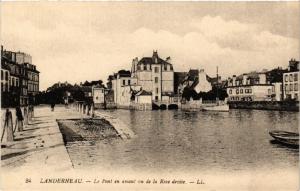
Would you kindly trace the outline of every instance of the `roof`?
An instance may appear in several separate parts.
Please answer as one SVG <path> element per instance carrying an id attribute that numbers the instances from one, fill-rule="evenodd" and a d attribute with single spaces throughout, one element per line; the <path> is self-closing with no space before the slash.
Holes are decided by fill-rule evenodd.
<path id="1" fill-rule="evenodd" d="M 92 87 L 90 86 L 81 86 L 80 89 L 84 92 L 92 92 Z"/>
<path id="2" fill-rule="evenodd" d="M 136 96 L 143 96 L 152 95 L 152 92 L 148 92 L 144 90 L 141 91 L 136 94 Z"/>
<path id="3" fill-rule="evenodd" d="M 153 58 L 151 57 L 143 57 L 138 63 L 138 65 L 143 64 L 169 64 L 170 66 L 170 63 L 158 57 L 157 63 L 155 63 Z"/>

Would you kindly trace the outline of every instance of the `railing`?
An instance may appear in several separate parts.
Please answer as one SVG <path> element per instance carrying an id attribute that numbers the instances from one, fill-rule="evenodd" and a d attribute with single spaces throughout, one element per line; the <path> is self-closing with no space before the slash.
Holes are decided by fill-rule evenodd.
<path id="1" fill-rule="evenodd" d="M 23 132 L 24 126 L 27 126 L 34 116 L 34 108 L 31 104 L 31 106 L 27 106 L 22 108 L 18 107 L 16 107 L 16 112 L 14 116 L 12 113 L 12 108 L 6 108 L 4 114 L 2 111 L 2 119 L 3 119 L 1 127 L 2 131 L 1 132 L 1 144 L 4 142 L 10 142 L 14 141 L 14 133 L 17 129 L 19 132 Z"/>

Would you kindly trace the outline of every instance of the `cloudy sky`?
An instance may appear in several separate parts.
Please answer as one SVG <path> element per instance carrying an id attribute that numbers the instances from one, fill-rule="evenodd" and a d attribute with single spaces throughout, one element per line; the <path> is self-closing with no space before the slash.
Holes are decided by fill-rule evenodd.
<path id="1" fill-rule="evenodd" d="M 67 2 L 45 2 L 17 3 L 1 2 L 1 42 L 6 50 L 21 51 L 26 52 L 32 55 L 34 63 L 40 71 L 40 87 L 42 91 L 57 81 L 75 83 L 87 80 L 106 80 L 108 75 L 121 69 L 130 69 L 132 59 L 136 57 L 151 56 L 153 50 L 158 50 L 160 57 L 165 58 L 170 55 L 175 71 L 186 71 L 192 68 L 204 68 L 210 76 L 215 76 L 216 66 L 219 66 L 219 73 L 225 78 L 233 74 L 239 74 L 254 70 L 271 69 L 278 66 L 287 67 L 289 58 L 299 59 L 300 13 L 300 2 L 268 2 L 245 3 L 214 2 L 210 3 L 200 2 L 130 2 L 79 2 L 75 3 Z"/>

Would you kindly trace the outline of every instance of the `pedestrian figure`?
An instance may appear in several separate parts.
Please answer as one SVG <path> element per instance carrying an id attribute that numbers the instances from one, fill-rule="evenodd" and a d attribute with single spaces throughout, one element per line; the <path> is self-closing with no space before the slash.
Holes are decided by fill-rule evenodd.
<path id="1" fill-rule="evenodd" d="M 68 99 L 66 97 L 64 100 L 65 108 L 68 108 Z"/>
<path id="2" fill-rule="evenodd" d="M 16 108 L 16 122 L 17 122 L 16 124 L 18 128 L 18 131 L 23 131 L 23 120 L 24 120 L 22 112 L 20 107 L 18 105 Z"/>
<path id="3" fill-rule="evenodd" d="M 55 103 L 53 101 L 51 104 L 51 111 L 53 112 L 54 111 Z"/>

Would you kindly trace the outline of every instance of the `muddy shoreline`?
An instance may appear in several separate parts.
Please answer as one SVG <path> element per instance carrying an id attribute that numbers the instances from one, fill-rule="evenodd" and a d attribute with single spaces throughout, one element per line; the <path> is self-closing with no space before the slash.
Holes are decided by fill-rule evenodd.
<path id="1" fill-rule="evenodd" d="M 68 119 L 58 120 L 58 125 L 61 132 L 63 136 L 64 143 L 66 144 L 70 142 L 81 141 L 95 141 L 109 139 L 118 139 L 121 137 L 120 136 L 116 130 L 108 121 L 103 118 L 92 118 L 94 119 L 88 118 L 90 119 Z"/>

